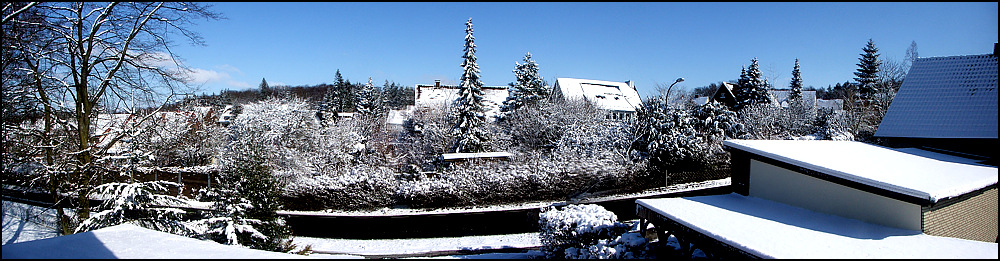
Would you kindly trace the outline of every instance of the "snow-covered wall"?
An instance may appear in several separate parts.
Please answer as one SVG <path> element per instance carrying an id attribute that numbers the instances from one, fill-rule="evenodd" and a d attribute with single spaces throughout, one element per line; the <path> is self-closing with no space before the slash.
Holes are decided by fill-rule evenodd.
<path id="1" fill-rule="evenodd" d="M 771 200 L 816 211 L 860 220 L 876 224 L 912 230 L 921 230 L 921 206 L 870 193 L 816 178 L 755 160 L 751 160 L 750 181 L 750 196 Z"/>

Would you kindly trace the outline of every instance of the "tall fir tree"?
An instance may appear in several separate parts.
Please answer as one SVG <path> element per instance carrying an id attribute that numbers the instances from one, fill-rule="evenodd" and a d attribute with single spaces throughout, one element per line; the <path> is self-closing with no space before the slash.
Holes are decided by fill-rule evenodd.
<path id="1" fill-rule="evenodd" d="M 272 95 L 272 91 L 265 78 L 262 78 L 262 82 L 259 85 L 259 90 L 262 98 L 265 99 L 271 96 Z"/>
<path id="2" fill-rule="evenodd" d="M 367 116 L 373 115 L 378 116 L 382 115 L 386 112 L 385 103 L 383 96 L 379 90 L 373 85 L 371 77 L 369 77 L 369 82 L 357 90 L 355 97 L 355 112 Z"/>
<path id="3" fill-rule="evenodd" d="M 864 53 L 860 54 L 857 72 L 853 72 L 856 77 L 854 79 L 857 83 L 859 97 L 866 100 L 871 99 L 873 95 L 877 92 L 878 86 L 878 79 L 879 68 L 882 62 L 879 58 L 878 49 L 872 39 L 869 39 L 866 46 L 862 49 Z"/>
<path id="4" fill-rule="evenodd" d="M 458 98 L 454 102 L 454 116 L 455 124 L 451 132 L 458 137 L 454 148 L 454 152 L 480 152 L 484 150 L 489 137 L 480 128 L 485 122 L 485 109 L 483 94 L 481 89 L 483 84 L 479 77 L 480 70 L 475 57 L 476 47 L 473 34 L 473 25 L 470 17 L 466 24 L 466 32 L 462 66 L 463 72 L 460 81 Z"/>
<path id="5" fill-rule="evenodd" d="M 734 94 L 736 101 L 736 109 L 739 110 L 757 104 L 765 104 L 770 102 L 769 91 L 769 83 L 764 79 L 759 69 L 758 61 L 755 56 L 751 61 L 751 65 L 742 73 L 738 83 L 739 85 Z"/>
<path id="6" fill-rule="evenodd" d="M 516 82 L 509 84 L 510 88 L 510 95 L 504 103 L 503 112 L 508 112 L 513 111 L 522 106 L 530 104 L 534 104 L 549 97 L 551 91 L 543 79 L 538 73 L 538 65 L 533 59 L 532 61 L 530 52 L 523 57 L 524 65 L 516 62 L 514 71 Z"/>
<path id="7" fill-rule="evenodd" d="M 790 83 L 790 87 L 791 91 L 790 96 L 791 99 L 801 99 L 802 95 L 803 81 L 801 75 L 799 61 L 796 57 L 794 67 L 792 73 L 792 79 Z"/>

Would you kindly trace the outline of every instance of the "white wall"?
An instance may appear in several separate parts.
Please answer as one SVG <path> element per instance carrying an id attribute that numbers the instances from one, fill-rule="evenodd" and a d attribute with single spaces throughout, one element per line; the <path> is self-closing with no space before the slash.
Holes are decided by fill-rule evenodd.
<path id="1" fill-rule="evenodd" d="M 919 205 L 905 202 L 874 194 L 823 180 L 755 160 L 751 160 L 750 169 L 749 195 L 817 211 L 882 225 L 921 231 L 921 209 Z"/>

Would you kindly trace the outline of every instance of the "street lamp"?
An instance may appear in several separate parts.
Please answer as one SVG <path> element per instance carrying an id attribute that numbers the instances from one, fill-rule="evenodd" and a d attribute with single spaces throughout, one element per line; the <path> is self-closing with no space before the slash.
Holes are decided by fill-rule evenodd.
<path id="1" fill-rule="evenodd" d="M 677 78 L 674 83 L 671 84 L 668 88 L 668 89 L 666 93 L 666 98 L 670 99 L 669 98 L 669 96 L 671 88 L 676 84 L 684 81 L 684 78 Z"/>

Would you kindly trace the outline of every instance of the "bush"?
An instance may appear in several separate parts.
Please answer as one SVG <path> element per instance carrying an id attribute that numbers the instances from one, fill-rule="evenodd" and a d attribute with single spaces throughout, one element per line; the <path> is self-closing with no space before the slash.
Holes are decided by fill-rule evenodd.
<path id="1" fill-rule="evenodd" d="M 648 241 L 638 233 L 629 232 L 629 225 L 618 222 L 616 215 L 600 206 L 587 204 L 589 205 L 570 205 L 562 208 L 550 207 L 545 209 L 539 214 L 540 238 L 543 245 L 541 249 L 548 258 L 585 259 L 632 258 L 645 258 L 648 251 Z"/>

